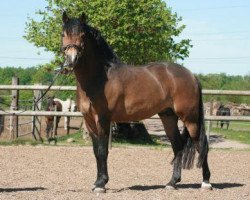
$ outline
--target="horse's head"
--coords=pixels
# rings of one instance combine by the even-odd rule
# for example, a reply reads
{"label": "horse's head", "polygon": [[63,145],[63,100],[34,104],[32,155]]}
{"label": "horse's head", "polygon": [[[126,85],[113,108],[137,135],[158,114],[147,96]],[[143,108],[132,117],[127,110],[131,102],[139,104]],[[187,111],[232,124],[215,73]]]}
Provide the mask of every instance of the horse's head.
{"label": "horse's head", "polygon": [[[104,69],[108,68],[112,66],[110,63],[120,63],[119,59],[112,49],[101,35],[101,33],[96,29],[90,26],[86,22],[86,16],[84,13],[78,18],[69,18],[65,11],[62,16],[63,23],[62,40],[62,48],[65,58],[64,68],[66,72],[71,71],[78,65],[79,65],[82,60],[88,57],[88,61],[98,62],[104,65]],[[89,56],[90,52],[93,55]]]}
{"label": "horse's head", "polygon": [[64,66],[65,68],[69,67],[71,70],[75,67],[82,55],[84,50],[85,44],[85,37],[84,28],[86,25],[86,18],[85,14],[82,14],[81,17],[77,18],[72,18],[72,19],[67,16],[66,12],[64,12],[62,18],[63,22],[62,43],[62,49],[64,53],[65,57],[65,61]]}
{"label": "horse's head", "polygon": [[55,104],[54,97],[48,97],[47,102],[47,106],[46,110],[49,111],[54,111]]}

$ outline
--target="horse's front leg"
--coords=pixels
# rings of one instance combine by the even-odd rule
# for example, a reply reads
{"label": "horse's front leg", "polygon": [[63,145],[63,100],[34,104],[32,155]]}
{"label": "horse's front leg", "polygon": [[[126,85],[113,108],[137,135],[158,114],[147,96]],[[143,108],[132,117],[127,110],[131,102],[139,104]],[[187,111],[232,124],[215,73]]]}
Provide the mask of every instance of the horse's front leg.
{"label": "horse's front leg", "polygon": [[97,179],[94,184],[95,185],[93,189],[94,192],[105,192],[105,186],[109,179],[107,166],[108,150],[108,137],[104,136],[100,136],[102,137],[93,138],[93,145],[94,153],[96,158],[97,166]]}
{"label": "horse's front leg", "polygon": [[51,124],[48,122],[46,126],[46,139],[49,140],[50,134],[49,136],[51,129]]}
{"label": "horse's front leg", "polygon": [[105,186],[109,179],[107,166],[108,150],[108,142],[110,125],[110,121],[106,120],[100,120],[97,124],[97,134],[92,135],[93,147],[94,153],[96,158],[97,166],[97,180],[95,181],[93,191],[99,193],[103,193],[106,191]]}

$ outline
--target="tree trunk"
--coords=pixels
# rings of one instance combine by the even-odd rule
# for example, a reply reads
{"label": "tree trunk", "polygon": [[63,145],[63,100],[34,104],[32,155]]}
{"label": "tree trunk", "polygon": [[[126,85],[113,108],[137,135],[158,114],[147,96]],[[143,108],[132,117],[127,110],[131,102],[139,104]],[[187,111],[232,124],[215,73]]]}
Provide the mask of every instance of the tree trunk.
{"label": "tree trunk", "polygon": [[147,141],[152,141],[150,136],[144,124],[139,122],[133,122],[131,123],[117,123],[115,127],[114,125],[112,132],[113,132],[115,137],[119,138],[130,139],[141,139]]}

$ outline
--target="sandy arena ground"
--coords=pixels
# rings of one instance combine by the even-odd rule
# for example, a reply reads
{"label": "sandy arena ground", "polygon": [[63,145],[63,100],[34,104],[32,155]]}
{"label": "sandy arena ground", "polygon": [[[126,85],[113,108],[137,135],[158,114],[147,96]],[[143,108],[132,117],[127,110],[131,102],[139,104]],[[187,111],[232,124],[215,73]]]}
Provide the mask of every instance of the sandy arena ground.
{"label": "sandy arena ground", "polygon": [[95,180],[96,172],[95,159],[91,147],[58,147],[38,146],[34,147],[30,146],[10,146],[6,147],[0,146],[0,199],[6,200],[17,199],[40,199],[44,200],[65,199],[73,200],[104,199],[118,200],[122,199],[127,200],[134,199],[139,200],[143,199],[147,200],[162,199],[212,199],[210,200],[250,199],[250,150],[211,150],[209,156],[209,161],[212,175],[211,182],[214,188],[213,191],[203,191],[199,188],[202,178],[200,169],[187,170],[183,171],[182,181],[179,185],[178,190],[167,190],[163,188],[171,176],[172,170],[170,163],[173,156],[172,152],[170,148],[159,149],[141,148],[114,148],[110,151],[109,158],[109,170],[110,180],[107,186],[107,193],[98,196],[90,191]]}

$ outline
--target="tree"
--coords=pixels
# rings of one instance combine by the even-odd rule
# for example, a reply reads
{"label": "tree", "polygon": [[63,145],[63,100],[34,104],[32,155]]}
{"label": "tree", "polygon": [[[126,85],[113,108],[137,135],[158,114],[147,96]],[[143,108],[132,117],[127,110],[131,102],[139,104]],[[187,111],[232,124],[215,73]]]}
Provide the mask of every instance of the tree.
{"label": "tree", "polygon": [[176,43],[175,38],[181,33],[185,26],[178,23],[183,20],[174,13],[166,5],[166,3],[160,0],[143,0],[139,1],[129,0],[108,0],[104,1],[100,0],[47,0],[48,6],[43,10],[36,11],[41,18],[41,21],[29,18],[26,24],[26,33],[25,38],[36,46],[40,47],[44,47],[46,51],[51,51],[55,53],[55,60],[53,64],[57,64],[61,60],[60,56],[61,40],[61,20],[62,10],[66,10],[72,16],[77,16],[81,15],[83,11],[87,14],[91,25],[99,29],[122,61],[131,64],[141,64],[154,61],[172,60],[183,59],[189,55],[190,40],[182,40]]}

